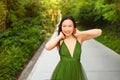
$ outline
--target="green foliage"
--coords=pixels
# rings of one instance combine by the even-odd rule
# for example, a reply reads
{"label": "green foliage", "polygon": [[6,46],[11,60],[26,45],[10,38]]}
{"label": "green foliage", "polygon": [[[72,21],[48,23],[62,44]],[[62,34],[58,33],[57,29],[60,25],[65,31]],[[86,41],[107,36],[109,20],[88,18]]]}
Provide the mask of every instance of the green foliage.
{"label": "green foliage", "polygon": [[119,1],[116,1],[112,0],[114,1],[103,0],[99,0],[96,2],[95,9],[95,14],[98,16],[94,19],[97,20],[101,19],[101,18],[110,22],[112,23],[110,24],[117,23],[119,22],[119,18],[120,14],[119,13],[120,11],[118,10],[119,8],[118,9],[116,3]]}
{"label": "green foliage", "polygon": [[111,4],[109,5],[105,5],[103,11],[103,15],[104,19],[105,19],[112,22],[113,23],[117,22],[118,18],[119,18],[116,10],[116,5],[115,4]]}
{"label": "green foliage", "polygon": [[[45,40],[50,36],[54,29],[54,26],[56,26],[52,24],[51,19],[50,11],[53,6],[48,8],[48,5],[41,3],[47,1],[33,0],[12,0],[7,0],[5,5],[8,12],[7,13],[6,22],[5,22],[7,25],[7,29],[4,31],[0,30],[0,67],[0,80],[17,80],[16,76],[18,75],[27,61],[32,57],[37,49],[43,42]],[[2,7],[0,7],[1,10],[5,8]],[[46,2],[50,5],[51,3]],[[1,6],[1,2],[0,5]]]}
{"label": "green foliage", "polygon": [[73,0],[75,1],[71,0],[67,2],[66,0],[62,0],[60,3],[61,6],[60,6],[62,14],[64,15],[62,16],[67,15],[73,15],[71,16],[75,17],[76,21],[79,21],[80,24],[86,26],[90,26],[92,29],[92,26],[94,26],[102,24],[102,25],[106,23],[107,25],[107,23],[116,24],[116,23],[119,24],[120,18],[119,20],[120,14],[119,0],[111,0],[113,1],[109,0]]}
{"label": "green foliage", "polygon": [[29,17],[35,17],[40,15],[40,11],[41,7],[40,9],[40,4],[41,3],[37,2],[39,0],[32,2],[30,2],[25,5],[26,12],[25,15]]}
{"label": "green foliage", "polygon": [[83,26],[88,26],[93,25],[94,21],[94,13],[93,15],[94,4],[86,3],[84,5],[83,4],[79,10],[78,19],[80,24],[85,25]]}
{"label": "green foliage", "polygon": [[[19,23],[19,21],[18,21],[14,24],[13,24],[14,26],[13,29],[9,29],[4,32],[3,31],[1,35],[0,36],[1,40],[0,41],[0,46],[1,44],[0,49],[1,47],[0,52],[0,61],[1,59],[0,66],[0,80],[11,79],[11,80],[15,78],[16,77],[12,77],[10,76],[14,76],[18,73],[15,71],[17,71],[21,70],[23,65],[27,60],[28,59],[32,56],[38,46],[44,41],[46,37],[44,37],[44,34],[47,33],[43,31],[44,28],[38,25],[36,25],[32,24],[32,21],[29,21],[32,19],[28,19],[28,20],[31,24],[32,25],[27,24],[27,25],[24,23]],[[22,27],[16,26],[14,25],[19,24]],[[18,27],[20,28],[17,28]]]}
{"label": "green foliage", "polygon": [[5,7],[4,3],[0,1],[0,12],[1,10],[0,15],[0,30],[4,30],[5,28],[5,23],[7,11],[5,8]]}
{"label": "green foliage", "polygon": [[1,10],[0,15],[0,23],[1,21],[1,20],[5,15],[7,11],[5,10],[5,6],[1,1],[0,3],[0,12]]}
{"label": "green foliage", "polygon": [[17,21],[17,16],[11,12],[10,11],[8,15],[7,24],[8,26]]}
{"label": "green foliage", "polygon": [[95,20],[96,21],[103,18],[102,16],[103,14],[103,10],[102,12],[103,8],[104,4],[103,6],[104,2],[104,0],[98,0],[96,3],[94,10],[94,14],[96,15]]}
{"label": "green foliage", "polygon": [[[74,17],[79,24],[86,26],[91,26],[89,27],[96,25],[97,20],[96,22],[95,19],[96,16],[94,12],[95,5],[95,1],[85,0],[79,0],[81,1],[77,0],[71,1],[73,0],[69,1],[70,2],[66,3],[63,1],[64,4],[66,4],[61,7],[63,13],[63,17],[65,15],[70,15]],[[62,6],[62,3],[61,4]]]}

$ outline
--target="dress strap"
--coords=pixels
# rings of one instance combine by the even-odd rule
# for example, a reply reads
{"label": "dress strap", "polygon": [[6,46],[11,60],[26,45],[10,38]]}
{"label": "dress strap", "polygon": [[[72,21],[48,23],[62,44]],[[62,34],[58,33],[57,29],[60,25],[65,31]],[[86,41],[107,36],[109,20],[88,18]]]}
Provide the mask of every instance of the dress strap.
{"label": "dress strap", "polygon": [[77,37],[76,36],[72,34],[76,40],[77,40]]}
{"label": "dress strap", "polygon": [[60,40],[59,44],[60,42],[60,46],[62,44],[64,40]]}
{"label": "dress strap", "polygon": [[81,46],[81,44],[77,38],[77,37],[73,35],[75,37],[76,41],[78,41],[80,44]]}

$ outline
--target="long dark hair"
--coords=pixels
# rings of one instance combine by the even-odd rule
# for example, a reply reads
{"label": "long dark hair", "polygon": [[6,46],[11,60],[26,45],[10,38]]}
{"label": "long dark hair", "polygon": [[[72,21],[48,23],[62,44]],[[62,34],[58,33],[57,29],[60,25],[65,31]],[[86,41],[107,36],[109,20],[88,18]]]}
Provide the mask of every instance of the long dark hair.
{"label": "long dark hair", "polygon": [[74,28],[76,28],[76,24],[74,18],[71,16],[64,16],[61,21],[59,25],[58,26],[58,36],[62,30],[62,25],[63,21],[67,20],[68,19],[72,21],[74,26]]}

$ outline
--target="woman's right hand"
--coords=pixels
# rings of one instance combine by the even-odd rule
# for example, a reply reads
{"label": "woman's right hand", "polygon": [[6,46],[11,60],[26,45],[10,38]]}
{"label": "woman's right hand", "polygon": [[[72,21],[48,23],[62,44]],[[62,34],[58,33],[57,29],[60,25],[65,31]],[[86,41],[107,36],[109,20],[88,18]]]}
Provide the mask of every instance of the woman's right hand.
{"label": "woman's right hand", "polygon": [[64,32],[60,32],[59,37],[62,39],[66,38],[65,37],[63,33]]}

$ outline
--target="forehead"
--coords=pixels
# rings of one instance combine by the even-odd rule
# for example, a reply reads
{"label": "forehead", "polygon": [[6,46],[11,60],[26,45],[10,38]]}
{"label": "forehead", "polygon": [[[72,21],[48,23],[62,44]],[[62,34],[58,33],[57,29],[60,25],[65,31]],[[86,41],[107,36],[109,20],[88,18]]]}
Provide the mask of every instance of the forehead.
{"label": "forehead", "polygon": [[73,21],[69,19],[67,19],[63,21],[62,25],[68,25],[66,24],[70,25],[73,25]]}

